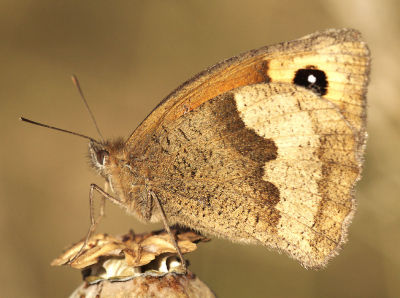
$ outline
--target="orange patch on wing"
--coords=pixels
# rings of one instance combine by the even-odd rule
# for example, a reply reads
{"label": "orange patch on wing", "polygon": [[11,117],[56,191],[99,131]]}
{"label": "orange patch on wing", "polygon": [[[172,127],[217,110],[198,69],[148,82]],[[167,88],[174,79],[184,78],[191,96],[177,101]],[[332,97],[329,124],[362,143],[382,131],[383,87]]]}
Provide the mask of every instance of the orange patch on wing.
{"label": "orange patch on wing", "polygon": [[182,97],[175,107],[171,110],[164,119],[164,121],[173,121],[187,112],[195,109],[205,102],[221,94],[239,87],[269,81],[268,72],[268,62],[259,58],[259,59],[251,61],[243,65],[234,65],[219,73],[212,79],[207,80],[201,84],[192,89]]}

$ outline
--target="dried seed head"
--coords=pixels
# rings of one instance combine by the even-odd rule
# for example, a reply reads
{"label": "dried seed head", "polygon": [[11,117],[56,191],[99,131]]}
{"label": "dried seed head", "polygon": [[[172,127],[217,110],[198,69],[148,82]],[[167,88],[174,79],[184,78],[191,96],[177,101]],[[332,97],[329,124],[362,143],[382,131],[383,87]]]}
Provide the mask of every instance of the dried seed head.
{"label": "dried seed head", "polygon": [[[83,242],[76,243],[50,264],[54,266],[69,265],[74,268],[82,270],[85,283],[75,290],[71,297],[88,297],[92,295],[102,297],[194,297],[215,297],[211,290],[191,272],[184,273],[180,262],[176,255],[176,251],[167,233],[158,231],[152,233],[136,235],[132,232],[122,236],[113,236],[105,234],[98,234],[90,238],[87,245],[82,254],[69,264],[69,262],[81,248]],[[197,247],[196,243],[209,240],[208,239],[191,231],[179,231],[173,230],[176,236],[178,245],[183,254],[194,251]]]}

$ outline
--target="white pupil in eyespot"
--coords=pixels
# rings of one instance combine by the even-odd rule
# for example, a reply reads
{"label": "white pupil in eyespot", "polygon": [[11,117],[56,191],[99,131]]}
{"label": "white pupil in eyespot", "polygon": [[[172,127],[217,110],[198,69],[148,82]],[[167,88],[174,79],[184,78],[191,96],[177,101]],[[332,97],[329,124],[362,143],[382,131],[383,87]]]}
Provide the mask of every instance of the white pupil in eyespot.
{"label": "white pupil in eyespot", "polygon": [[312,75],[309,75],[307,79],[309,83],[313,84],[316,83],[317,79],[314,75],[310,74]]}

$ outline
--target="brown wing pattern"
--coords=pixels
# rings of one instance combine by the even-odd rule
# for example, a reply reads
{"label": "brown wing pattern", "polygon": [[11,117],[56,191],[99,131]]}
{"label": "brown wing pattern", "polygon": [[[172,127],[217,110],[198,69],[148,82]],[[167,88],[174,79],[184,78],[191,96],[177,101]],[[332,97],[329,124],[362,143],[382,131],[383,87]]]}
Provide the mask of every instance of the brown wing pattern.
{"label": "brown wing pattern", "polygon": [[[142,161],[131,165],[140,171],[162,202],[169,220],[237,241],[256,242],[284,251],[308,267],[321,267],[335,254],[346,239],[348,225],[355,209],[354,186],[360,176],[365,145],[366,96],[370,59],[368,48],[356,30],[344,29],[316,33],[297,40],[248,52],[220,63],[201,73],[182,85],[163,100],[132,134],[126,143],[133,156],[142,156]],[[322,88],[314,88],[313,83],[321,72],[324,82]],[[312,75],[298,79],[299,69]],[[309,89],[296,86],[299,82]]]}

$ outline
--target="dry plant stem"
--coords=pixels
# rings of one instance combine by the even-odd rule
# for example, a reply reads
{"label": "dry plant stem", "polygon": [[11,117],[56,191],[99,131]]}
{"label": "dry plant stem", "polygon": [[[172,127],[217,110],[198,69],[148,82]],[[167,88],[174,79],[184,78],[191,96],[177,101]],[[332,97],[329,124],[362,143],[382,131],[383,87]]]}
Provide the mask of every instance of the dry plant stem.
{"label": "dry plant stem", "polygon": [[[121,201],[115,198],[110,195],[105,191],[95,184],[91,184],[90,187],[89,197],[90,209],[90,214],[91,224],[85,239],[84,243],[78,252],[68,263],[70,264],[80,256],[83,252],[92,234],[95,230],[98,224],[103,217],[104,216],[105,204],[105,199],[108,199],[117,205],[122,206],[122,205]],[[94,214],[94,199],[93,190],[95,190],[99,192],[102,196],[102,198],[100,208],[100,213],[97,219],[95,219]]]}
{"label": "dry plant stem", "polygon": [[186,263],[185,261],[182,254],[176,241],[175,236],[171,231],[165,214],[161,204],[159,200],[156,195],[152,192],[150,192],[150,194],[153,198],[158,206],[163,222],[165,228],[167,232],[170,236],[172,243],[177,251],[179,258],[183,267],[185,274],[187,271]]}

